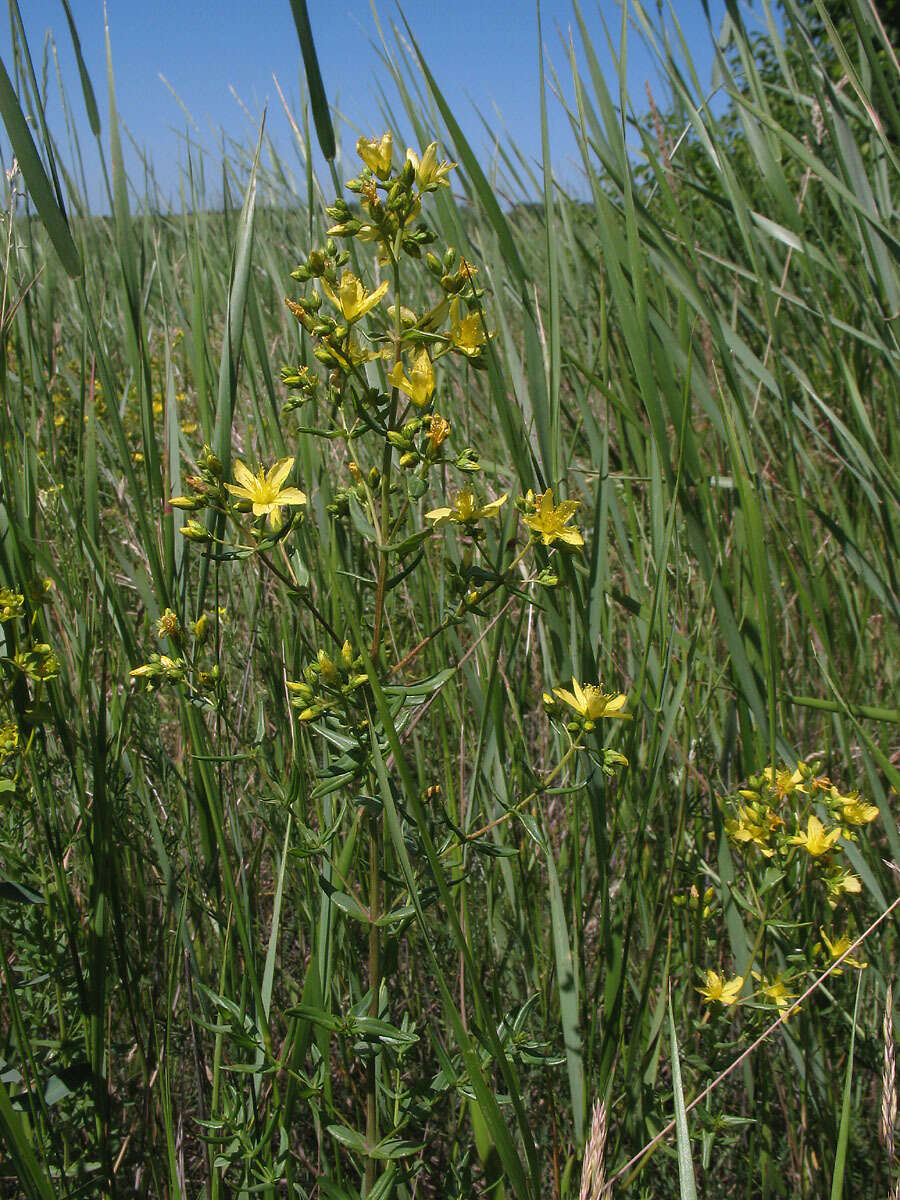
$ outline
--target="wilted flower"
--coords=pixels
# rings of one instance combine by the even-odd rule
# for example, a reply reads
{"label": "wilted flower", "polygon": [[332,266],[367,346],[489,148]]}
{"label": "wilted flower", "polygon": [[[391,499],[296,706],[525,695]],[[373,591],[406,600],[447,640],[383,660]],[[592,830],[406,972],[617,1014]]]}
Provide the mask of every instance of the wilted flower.
{"label": "wilted flower", "polygon": [[390,176],[392,161],[392,136],[391,132],[386,132],[379,140],[369,139],[361,136],[357,141],[356,152],[368,168],[382,180],[386,179]]}

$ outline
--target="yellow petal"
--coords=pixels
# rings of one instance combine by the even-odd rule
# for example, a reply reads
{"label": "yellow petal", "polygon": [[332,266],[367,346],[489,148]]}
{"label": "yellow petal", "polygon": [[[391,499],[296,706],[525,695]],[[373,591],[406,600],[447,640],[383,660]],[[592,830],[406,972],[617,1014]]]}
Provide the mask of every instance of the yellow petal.
{"label": "yellow petal", "polygon": [[295,461],[293,457],[289,457],[278,461],[270,470],[267,475],[267,481],[275,490],[279,490],[282,484],[290,473]]}
{"label": "yellow petal", "polygon": [[307,502],[307,497],[305,493],[295,487],[290,487],[281,491],[278,496],[278,503],[284,505],[305,505]]}
{"label": "yellow petal", "polygon": [[575,695],[563,688],[557,687],[553,689],[555,695],[556,695],[576,711],[582,711],[583,707]]}
{"label": "yellow petal", "polygon": [[255,482],[255,478],[245,464],[241,460],[236,460],[234,467],[234,474],[235,480],[245,488],[252,488]]}

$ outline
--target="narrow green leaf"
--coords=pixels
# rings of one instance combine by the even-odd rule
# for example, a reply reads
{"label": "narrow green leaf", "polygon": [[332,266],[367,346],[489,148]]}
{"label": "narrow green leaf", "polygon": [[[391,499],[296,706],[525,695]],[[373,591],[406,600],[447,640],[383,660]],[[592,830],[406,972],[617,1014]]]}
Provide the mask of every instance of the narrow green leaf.
{"label": "narrow green leaf", "polygon": [[576,1143],[580,1148],[584,1143],[585,1085],[578,981],[569,941],[564,904],[552,849],[548,844],[546,858],[548,875],[550,908],[562,1029],[573,1112]]}
{"label": "narrow green leaf", "polygon": [[13,1109],[6,1087],[0,1082],[0,1139],[8,1152],[16,1183],[22,1190],[27,1200],[55,1200],[55,1191],[50,1180],[38,1162],[26,1130],[22,1115]]}
{"label": "narrow green leaf", "polygon": [[322,78],[309,18],[306,0],[290,0],[292,11],[301,49],[310,95],[310,101],[319,144],[325,159],[332,163],[336,156],[336,144],[329,106]]}
{"label": "narrow green leaf", "polygon": [[851,1093],[856,1032],[863,975],[860,971],[857,978],[857,985],[851,1036],[844,1082],[841,1113],[832,1183],[830,1195],[830,1200],[842,1200],[844,1181],[846,1169],[851,1119]]}
{"label": "narrow green leaf", "polygon": [[101,125],[94,90],[83,57],[80,40],[71,11],[69,0],[61,0],[65,13],[76,58],[89,125],[94,136],[99,138],[101,131]]}
{"label": "narrow green leaf", "polygon": [[81,273],[81,262],[65,214],[57,200],[54,190],[44,168],[4,63],[0,58],[0,113],[26,185],[50,239],[67,273],[77,279]]}
{"label": "narrow green leaf", "polygon": [[682,1085],[679,1053],[670,995],[669,1016],[672,1077],[675,1109],[675,1127],[679,1173],[680,1196],[682,1200],[697,1200],[697,1194]]}

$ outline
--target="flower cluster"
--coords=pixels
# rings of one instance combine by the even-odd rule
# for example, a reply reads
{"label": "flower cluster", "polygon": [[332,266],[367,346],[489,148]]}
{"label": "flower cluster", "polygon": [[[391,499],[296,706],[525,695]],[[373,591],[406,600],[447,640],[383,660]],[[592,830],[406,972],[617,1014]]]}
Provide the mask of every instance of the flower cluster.
{"label": "flower cluster", "polygon": [[[800,761],[796,766],[770,765],[721,802],[726,836],[743,867],[742,889],[756,900],[761,926],[756,938],[755,958],[762,964],[775,963],[771,972],[751,970],[749,975],[729,977],[707,968],[704,985],[697,989],[706,1003],[728,1008],[745,1001],[787,1012],[796,1011],[791,1003],[799,993],[788,990],[803,978],[843,959],[833,974],[840,974],[844,965],[862,971],[867,963],[848,953],[854,941],[848,929],[830,931],[820,920],[831,916],[847,896],[862,892],[861,879],[843,862],[845,847],[858,839],[859,830],[876,819],[880,811],[855,791],[845,792],[823,774],[819,763]],[[820,939],[813,944],[803,937],[799,947],[784,938],[787,929],[798,933],[819,926]],[[744,988],[750,976],[759,984],[755,991]]]}
{"label": "flower cluster", "polygon": [[182,688],[195,702],[207,707],[220,675],[218,664],[204,663],[202,648],[209,639],[212,627],[209,615],[203,612],[196,620],[184,624],[171,608],[166,608],[156,622],[156,635],[161,640],[170,642],[176,653],[170,654],[154,652],[149,655],[148,661],[129,671],[131,678],[142,681],[148,692],[153,692],[167,684]]}
{"label": "flower cluster", "polygon": [[860,892],[860,879],[840,864],[841,843],[855,840],[857,828],[877,819],[879,809],[861,798],[857,791],[845,795],[826,777],[819,775],[817,765],[802,762],[794,769],[784,766],[767,768],[724,802],[726,813],[725,831],[733,846],[745,853],[755,852],[763,858],[785,863],[800,852],[804,855],[827,891],[832,906],[842,894]]}
{"label": "flower cluster", "polygon": [[366,683],[368,678],[363,669],[362,657],[354,655],[350,641],[344,641],[340,653],[333,659],[323,650],[319,650],[316,659],[305,668],[303,681],[286,681],[291,705],[298,713],[298,719],[305,722],[313,721],[327,711],[338,708],[347,709],[353,698]]}

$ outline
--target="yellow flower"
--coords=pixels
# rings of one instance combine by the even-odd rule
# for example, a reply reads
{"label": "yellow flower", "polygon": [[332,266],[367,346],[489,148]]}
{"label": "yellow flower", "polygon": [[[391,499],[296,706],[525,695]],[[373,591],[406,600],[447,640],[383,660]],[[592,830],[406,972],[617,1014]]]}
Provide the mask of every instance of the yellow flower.
{"label": "yellow flower", "polygon": [[840,828],[835,828],[826,834],[822,822],[814,815],[809,815],[806,833],[801,832],[789,839],[790,844],[803,846],[812,857],[820,857],[828,852],[842,834]]}
{"label": "yellow flower", "polygon": [[378,141],[361,137],[357,140],[356,152],[368,168],[381,179],[385,179],[390,175],[392,160],[392,136],[391,132],[386,132]]}
{"label": "yellow flower", "polygon": [[544,545],[549,546],[559,540],[569,545],[579,547],[584,545],[583,537],[577,529],[567,527],[580,502],[576,501],[564,501],[554,507],[553,489],[547,489],[539,499],[539,505],[534,515],[523,517],[525,525],[539,534]]}
{"label": "yellow flower", "polygon": [[606,717],[624,719],[630,719],[630,715],[620,711],[626,702],[626,696],[622,694],[604,694],[599,687],[591,684],[582,685],[573,677],[573,692],[558,687],[554,688],[554,694],[575,710],[585,720],[585,728],[590,730],[596,720]]}
{"label": "yellow flower", "polygon": [[755,809],[741,804],[738,809],[738,817],[726,820],[725,829],[727,836],[735,842],[745,844],[750,843],[755,844],[762,854],[770,859],[775,851],[769,846],[768,841],[772,831],[772,814],[766,822]]}
{"label": "yellow flower", "polygon": [[487,336],[480,313],[471,313],[460,320],[459,313],[459,299],[455,297],[451,303],[450,314],[451,327],[450,332],[451,344],[468,357],[478,357],[486,341]]}
{"label": "yellow flower", "polygon": [[340,348],[332,344],[319,346],[314,351],[315,356],[330,366],[336,363],[344,369],[381,358],[381,352],[366,349],[350,336]]}
{"label": "yellow flower", "polygon": [[776,770],[771,767],[766,767],[762,774],[774,791],[777,798],[781,801],[796,791],[805,793],[806,789],[803,785],[806,776],[799,768],[791,772],[789,768],[783,768]]}
{"label": "yellow flower", "polygon": [[295,487],[281,487],[292,469],[295,459],[291,457],[277,461],[267,473],[261,465],[255,477],[242,461],[235,462],[234,474],[238,486],[226,483],[226,488],[237,497],[251,502],[254,516],[268,515],[270,526],[275,530],[281,526],[281,506],[297,506],[306,504],[307,496]]}
{"label": "yellow flower", "polygon": [[770,983],[754,971],[753,977],[762,983],[761,991],[764,997],[781,1009],[789,1007],[790,1000],[795,999],[797,994],[789,992],[780,972]]}
{"label": "yellow flower", "polygon": [[828,892],[828,903],[833,909],[842,894],[860,894],[862,889],[859,877],[849,871],[837,869],[826,875],[825,882]]}
{"label": "yellow flower", "polygon": [[433,369],[427,350],[423,348],[414,361],[408,378],[404,375],[402,361],[397,361],[388,377],[390,384],[403,392],[419,407],[426,407],[434,391],[435,383]]}
{"label": "yellow flower", "polygon": [[434,527],[437,528],[449,522],[465,525],[471,524],[483,518],[494,516],[508,499],[507,493],[497,499],[479,507],[476,503],[474,493],[468,488],[463,488],[457,495],[452,507],[444,507],[433,510],[425,514],[426,519],[434,521]]}
{"label": "yellow flower", "polygon": [[[830,940],[822,927],[820,932],[833,962],[838,959],[850,948],[852,943],[848,935],[843,935],[834,942]],[[843,959],[843,964],[860,970],[867,968],[867,962],[861,962],[849,955]],[[842,974],[842,970],[839,968],[832,972],[836,975]]]}
{"label": "yellow flower", "polygon": [[344,319],[349,323],[358,320],[377,305],[388,289],[388,282],[384,281],[374,292],[367,292],[361,280],[345,268],[336,293],[324,278],[321,279],[322,288],[328,298],[341,312]]}
{"label": "yellow flower", "polygon": [[876,806],[861,799],[857,791],[850,795],[834,797],[841,806],[842,810],[841,817],[850,825],[862,825],[875,820],[880,813]]}
{"label": "yellow flower", "polygon": [[743,977],[738,976],[729,981],[710,968],[706,974],[706,986],[697,990],[708,1004],[717,1002],[727,1007],[733,1006],[737,1001],[744,982]]}
{"label": "yellow flower", "polygon": [[439,447],[448,436],[451,426],[449,421],[437,413],[431,415],[428,431],[427,438],[429,453],[434,455]]}
{"label": "yellow flower", "polygon": [[437,142],[431,142],[424,151],[421,161],[412,149],[407,149],[407,158],[412,164],[415,171],[416,181],[421,191],[430,190],[442,186],[449,186],[449,182],[446,177],[457,164],[445,161],[438,163],[437,158]]}

